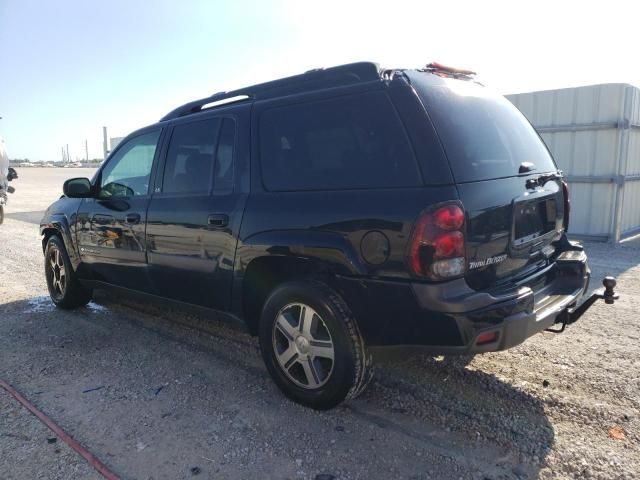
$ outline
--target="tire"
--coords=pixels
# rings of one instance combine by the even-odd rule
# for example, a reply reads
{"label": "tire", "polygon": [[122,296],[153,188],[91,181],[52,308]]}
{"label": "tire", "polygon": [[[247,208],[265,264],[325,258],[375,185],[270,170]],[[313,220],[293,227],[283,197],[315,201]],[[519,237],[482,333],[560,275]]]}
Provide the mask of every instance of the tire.
{"label": "tire", "polygon": [[371,358],[368,354],[357,324],[344,300],[334,291],[322,283],[314,281],[296,281],[282,284],[271,293],[264,305],[261,316],[259,330],[260,347],[265,365],[276,384],[287,397],[300,404],[319,410],[326,410],[334,407],[344,401],[355,397],[362,392],[372,377]]}
{"label": "tire", "polygon": [[3,224],[4,216],[4,206],[2,205],[0,205],[0,225]]}
{"label": "tire", "polygon": [[93,292],[80,284],[72,267],[65,247],[61,239],[55,235],[49,238],[45,250],[45,274],[47,285],[51,299],[56,306],[65,309],[70,309],[82,307],[89,303],[92,297]]}

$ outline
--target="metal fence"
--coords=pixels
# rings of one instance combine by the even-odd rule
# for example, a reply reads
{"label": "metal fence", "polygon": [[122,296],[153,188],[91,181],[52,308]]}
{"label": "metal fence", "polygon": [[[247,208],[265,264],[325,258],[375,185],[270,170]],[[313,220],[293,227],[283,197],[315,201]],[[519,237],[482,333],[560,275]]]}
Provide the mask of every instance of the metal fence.
{"label": "metal fence", "polygon": [[570,187],[572,207],[571,221],[569,231],[573,236],[598,240],[617,242],[626,237],[640,233],[640,89],[626,84],[604,84],[591,86],[511,95],[506,97],[525,115],[538,131],[553,154],[559,166],[567,175]]}

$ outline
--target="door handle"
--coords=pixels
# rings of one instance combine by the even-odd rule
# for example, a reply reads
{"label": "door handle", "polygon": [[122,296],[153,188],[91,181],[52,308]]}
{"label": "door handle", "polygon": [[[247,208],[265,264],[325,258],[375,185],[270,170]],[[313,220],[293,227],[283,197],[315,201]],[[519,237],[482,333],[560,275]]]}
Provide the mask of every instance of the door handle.
{"label": "door handle", "polygon": [[228,215],[224,214],[212,214],[208,216],[208,225],[217,228],[225,227],[229,224],[229,219]]}
{"label": "door handle", "polygon": [[128,224],[135,224],[139,223],[141,218],[140,214],[134,213],[130,213],[125,216],[125,222]]}
{"label": "door handle", "polygon": [[91,222],[96,224],[99,225],[109,225],[113,223],[113,218],[111,215],[95,214],[91,217]]}

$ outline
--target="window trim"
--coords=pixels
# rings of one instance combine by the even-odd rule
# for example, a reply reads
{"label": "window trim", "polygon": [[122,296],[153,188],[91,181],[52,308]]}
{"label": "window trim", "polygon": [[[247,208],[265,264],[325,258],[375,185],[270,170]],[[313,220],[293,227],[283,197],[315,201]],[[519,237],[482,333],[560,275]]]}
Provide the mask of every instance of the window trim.
{"label": "window trim", "polygon": [[[416,151],[404,121],[388,92],[383,88],[369,88],[364,90],[359,90],[330,95],[319,96],[312,94],[297,95],[294,99],[287,101],[280,99],[270,101],[262,107],[256,116],[258,169],[260,178],[260,185],[265,192],[274,193],[313,192],[356,191],[373,190],[394,190],[412,188],[422,188],[425,184],[423,174]],[[413,186],[394,186],[374,187],[368,186],[358,187],[286,189],[270,189],[265,182],[265,174],[262,144],[262,118],[265,113],[273,110],[304,105],[324,103],[346,98],[360,97],[378,92],[382,93],[392,107],[399,125],[401,126],[402,134],[410,151],[417,172],[420,178],[420,184]]]}
{"label": "window trim", "polygon": [[[165,129],[161,127],[157,128],[151,128],[142,130],[134,133],[124,139],[117,146],[109,155],[100,168],[94,178],[93,185],[96,192],[94,199],[102,201],[113,199],[144,198],[150,197],[155,183],[155,171],[160,159],[160,155],[164,142]],[[111,163],[122,148],[131,141],[141,136],[158,132],[158,137],[149,175],[149,183],[146,194],[142,195],[126,196],[114,196],[102,198],[100,194],[103,172],[106,167]]]}
{"label": "window trim", "polygon": [[239,132],[239,122],[235,117],[229,116],[220,117],[223,121],[220,127],[216,145],[216,150],[214,156],[215,161],[217,162],[217,155],[221,136],[225,119],[230,119],[233,123],[234,127],[233,132],[234,136],[233,139],[231,163],[232,173],[232,181],[231,190],[225,193],[215,192],[215,178],[212,174],[212,183],[210,196],[219,197],[233,195],[236,190],[236,180],[237,156]]}

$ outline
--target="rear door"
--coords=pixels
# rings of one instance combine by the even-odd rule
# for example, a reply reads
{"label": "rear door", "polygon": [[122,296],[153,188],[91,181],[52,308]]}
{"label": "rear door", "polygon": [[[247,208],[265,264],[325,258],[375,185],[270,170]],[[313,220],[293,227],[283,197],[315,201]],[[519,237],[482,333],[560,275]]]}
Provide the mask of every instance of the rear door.
{"label": "rear door", "polygon": [[224,310],[230,305],[233,271],[238,232],[247,195],[238,180],[242,175],[241,167],[246,159],[244,146],[249,142],[239,132],[248,131],[246,124],[249,111],[247,107],[238,107],[226,114],[184,121],[173,127],[164,161],[158,171],[155,191],[148,211],[147,236],[149,247],[149,266],[154,292],[161,296],[202,306]]}
{"label": "rear door", "polygon": [[433,74],[414,72],[409,76],[427,110],[445,150],[462,201],[467,213],[466,251],[467,257],[467,281],[473,288],[481,289],[517,280],[545,267],[548,263],[547,257],[553,253],[552,241],[558,238],[563,229],[564,203],[563,191],[555,163],[539,136],[519,111],[507,100],[470,80],[442,79],[432,80]]}
{"label": "rear door", "polygon": [[157,155],[161,130],[160,128],[145,131],[127,140],[111,155],[96,178],[97,192],[96,198],[83,199],[76,216],[77,238],[81,260],[88,265],[93,277],[97,280],[141,291],[148,291],[150,286],[146,266],[145,222],[150,196],[150,183],[154,161]]}

